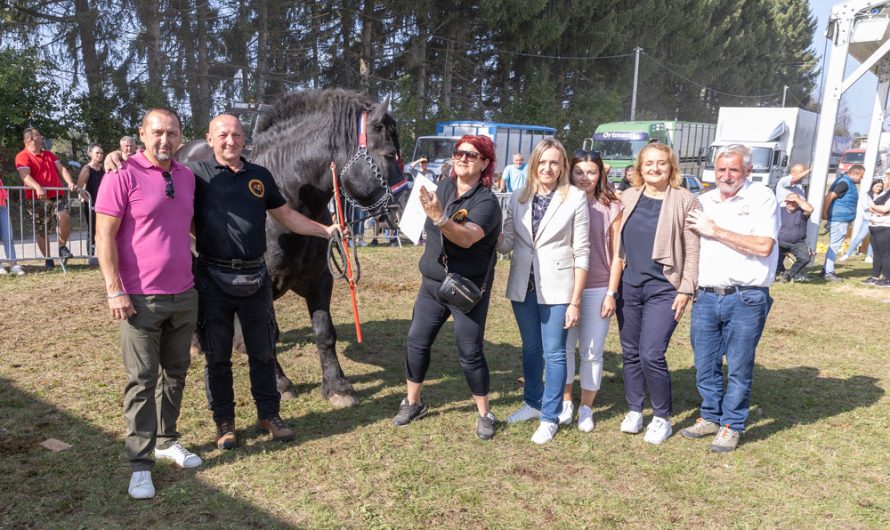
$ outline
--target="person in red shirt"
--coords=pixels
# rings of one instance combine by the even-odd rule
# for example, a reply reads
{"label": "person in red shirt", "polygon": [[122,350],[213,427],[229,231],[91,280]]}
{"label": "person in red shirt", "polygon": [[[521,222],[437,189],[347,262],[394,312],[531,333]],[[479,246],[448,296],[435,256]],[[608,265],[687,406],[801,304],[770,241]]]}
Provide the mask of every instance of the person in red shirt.
{"label": "person in red shirt", "polygon": [[[44,150],[44,138],[36,128],[29,128],[24,131],[24,149],[15,156],[15,164],[24,184],[32,189],[25,191],[25,206],[34,222],[36,242],[44,256],[49,256],[46,237],[53,228],[54,221],[58,221],[57,231],[60,257],[65,261],[72,256],[67,244],[70,233],[70,216],[68,212],[68,197],[63,191],[45,188],[61,187],[60,174],[66,182],[68,189],[73,192],[78,189],[70,173],[51,151]],[[50,269],[53,265],[52,259],[47,259],[46,266]]]}

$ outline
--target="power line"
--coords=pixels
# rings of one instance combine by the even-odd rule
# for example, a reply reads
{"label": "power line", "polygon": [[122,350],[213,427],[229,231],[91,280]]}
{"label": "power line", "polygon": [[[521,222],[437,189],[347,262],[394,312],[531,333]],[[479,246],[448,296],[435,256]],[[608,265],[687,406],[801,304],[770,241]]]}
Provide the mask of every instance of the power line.
{"label": "power line", "polygon": [[747,99],[765,99],[778,96],[783,92],[781,91],[760,95],[744,95],[736,94],[716,89],[710,86],[699,83],[669,67],[644,52],[642,54],[658,66],[668,71],[691,84],[698,87],[715,93],[732,97]]}

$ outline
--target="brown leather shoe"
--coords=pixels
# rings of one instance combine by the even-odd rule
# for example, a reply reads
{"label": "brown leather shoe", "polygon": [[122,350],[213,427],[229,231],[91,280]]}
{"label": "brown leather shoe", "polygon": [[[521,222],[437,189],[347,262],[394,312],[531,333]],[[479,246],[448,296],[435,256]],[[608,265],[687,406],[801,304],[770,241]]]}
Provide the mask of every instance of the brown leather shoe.
{"label": "brown leather shoe", "polygon": [[219,449],[226,449],[226,450],[234,448],[237,444],[234,420],[220,420],[217,424],[217,445]]}
{"label": "brown leather shoe", "polygon": [[257,421],[256,429],[262,433],[271,433],[273,440],[280,441],[292,441],[295,436],[295,432],[287,427],[279,416],[275,416],[266,420],[261,419]]}

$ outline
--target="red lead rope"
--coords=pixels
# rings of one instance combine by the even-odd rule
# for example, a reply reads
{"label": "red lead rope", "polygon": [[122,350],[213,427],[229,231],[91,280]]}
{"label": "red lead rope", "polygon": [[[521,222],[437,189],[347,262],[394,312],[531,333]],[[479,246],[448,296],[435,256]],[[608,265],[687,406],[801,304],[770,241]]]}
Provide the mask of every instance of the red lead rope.
{"label": "red lead rope", "polygon": [[[348,241],[344,241],[343,248],[346,264],[346,278],[349,283],[356,334],[358,343],[362,343],[363,339],[361,328],[359,315],[356,289],[349,252],[349,248]],[[332,161],[330,167],[332,173],[337,222],[341,229],[346,229],[345,218],[342,211],[339,189],[339,185],[336,170],[336,164]],[[364,126],[359,134],[364,139]],[[362,125],[364,125],[364,113],[363,115]]]}

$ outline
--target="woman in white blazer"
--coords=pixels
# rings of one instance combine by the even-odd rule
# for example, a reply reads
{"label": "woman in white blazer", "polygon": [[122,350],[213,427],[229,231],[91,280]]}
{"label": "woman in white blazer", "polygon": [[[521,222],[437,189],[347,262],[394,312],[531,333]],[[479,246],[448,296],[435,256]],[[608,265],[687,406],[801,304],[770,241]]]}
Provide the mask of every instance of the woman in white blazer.
{"label": "woman in white blazer", "polygon": [[541,422],[532,439],[533,443],[548,443],[556,433],[566,375],[566,342],[568,329],[576,325],[579,319],[579,308],[587,274],[589,250],[589,218],[587,202],[584,192],[570,185],[566,152],[561,143],[552,138],[539,143],[534,149],[528,166],[526,187],[513,193],[504,219],[503,234],[498,250],[503,253],[513,251],[506,296],[511,301],[523,343],[524,405],[506,421],[512,423],[540,418]]}

